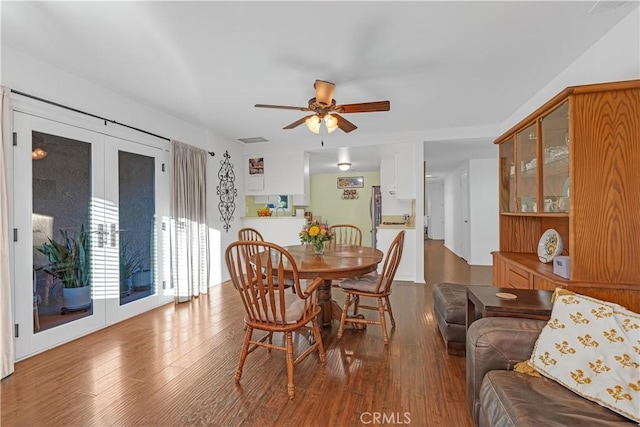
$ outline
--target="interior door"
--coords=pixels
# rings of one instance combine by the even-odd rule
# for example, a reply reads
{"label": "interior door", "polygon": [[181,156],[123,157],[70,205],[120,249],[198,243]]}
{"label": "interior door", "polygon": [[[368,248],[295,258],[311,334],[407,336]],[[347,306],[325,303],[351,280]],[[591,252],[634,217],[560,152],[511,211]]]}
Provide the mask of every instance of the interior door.
{"label": "interior door", "polygon": [[166,194],[169,187],[168,168],[168,151],[122,139],[105,136],[105,193],[108,204],[105,208],[105,229],[107,237],[105,247],[108,268],[106,273],[109,286],[107,290],[106,322],[111,324],[148,310],[170,300],[174,296],[166,286],[168,274],[162,267],[170,264],[163,261],[169,257],[164,248],[169,247],[166,240],[168,219]]}
{"label": "interior door", "polygon": [[[172,299],[172,291],[166,284],[168,275],[168,233],[168,147],[157,147],[114,137],[20,112],[14,112],[14,130],[17,135],[17,145],[14,149],[14,224],[17,236],[14,249],[14,303],[17,328],[16,345],[16,358],[21,359],[148,310]],[[68,294],[84,293],[86,300],[68,300]]]}
{"label": "interior door", "polygon": [[[17,144],[14,148],[14,177],[13,181],[15,242],[14,251],[14,304],[16,324],[16,358],[19,359],[96,330],[105,324],[105,297],[104,252],[100,245],[102,237],[99,225],[104,223],[104,164],[103,160],[104,138],[100,134],[76,127],[14,111],[14,131],[17,135]],[[66,296],[81,293],[81,298],[74,300]]]}
{"label": "interior door", "polygon": [[436,240],[444,240],[445,217],[444,212],[444,182],[440,180],[428,182],[427,188],[429,205],[429,212],[428,225],[427,229],[429,238]]}

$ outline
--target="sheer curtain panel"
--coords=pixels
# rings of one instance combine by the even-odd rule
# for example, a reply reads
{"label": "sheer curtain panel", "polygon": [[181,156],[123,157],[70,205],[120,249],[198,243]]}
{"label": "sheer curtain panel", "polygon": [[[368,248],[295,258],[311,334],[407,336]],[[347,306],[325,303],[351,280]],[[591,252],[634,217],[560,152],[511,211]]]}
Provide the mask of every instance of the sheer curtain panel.
{"label": "sheer curtain panel", "polygon": [[2,141],[2,146],[0,150],[0,316],[1,320],[0,327],[0,349],[2,360],[1,379],[14,372],[14,346],[12,330],[13,321],[12,308],[12,292],[10,279],[9,232],[8,216],[9,210],[8,206],[7,161],[5,157],[11,148],[10,114],[9,105],[10,89],[1,86],[2,100],[1,107],[0,130]]}
{"label": "sheer curtain panel", "polygon": [[172,283],[175,289],[176,302],[185,302],[202,293],[207,293],[209,278],[209,233],[206,216],[206,172],[207,152],[192,146],[175,141],[171,141],[171,269]]}

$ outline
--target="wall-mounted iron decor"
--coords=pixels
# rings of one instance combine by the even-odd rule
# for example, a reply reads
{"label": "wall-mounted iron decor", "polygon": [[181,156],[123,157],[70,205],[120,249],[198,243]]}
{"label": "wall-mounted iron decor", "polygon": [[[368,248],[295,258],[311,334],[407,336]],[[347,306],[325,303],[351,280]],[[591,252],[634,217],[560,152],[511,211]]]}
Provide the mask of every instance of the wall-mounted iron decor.
{"label": "wall-mounted iron decor", "polygon": [[349,190],[345,189],[341,197],[343,199],[358,199],[359,197],[358,193],[356,189]]}
{"label": "wall-mounted iron decor", "polygon": [[229,223],[233,220],[233,214],[235,210],[235,199],[237,196],[237,190],[234,185],[235,181],[235,174],[233,170],[233,165],[230,161],[230,156],[227,151],[225,151],[218,175],[220,182],[219,186],[217,188],[217,193],[220,197],[220,202],[218,203],[218,207],[221,214],[221,219],[224,223],[224,229],[228,232],[231,227]]}

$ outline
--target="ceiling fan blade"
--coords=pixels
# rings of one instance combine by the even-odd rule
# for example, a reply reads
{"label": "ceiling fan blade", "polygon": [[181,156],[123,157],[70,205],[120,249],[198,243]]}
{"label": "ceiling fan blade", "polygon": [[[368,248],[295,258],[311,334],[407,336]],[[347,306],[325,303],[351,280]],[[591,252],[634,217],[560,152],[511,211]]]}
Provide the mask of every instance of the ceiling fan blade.
{"label": "ceiling fan blade", "polygon": [[304,111],[310,111],[308,107],[285,106],[279,105],[259,104],[255,104],[255,107],[259,108],[263,108],[284,109],[291,110]]}
{"label": "ceiling fan blade", "polygon": [[306,119],[312,116],[313,115],[308,115],[294,122],[283,128],[284,129],[292,129],[302,124],[306,121]]}
{"label": "ceiling fan blade", "polygon": [[333,97],[335,89],[335,84],[330,82],[320,80],[316,80],[314,85],[316,92],[316,102],[323,104],[328,106],[332,104]]}
{"label": "ceiling fan blade", "polygon": [[390,111],[390,101],[378,101],[376,102],[372,102],[349,104],[339,105],[335,107],[335,111],[342,113],[374,112],[383,111]]}
{"label": "ceiling fan blade", "polygon": [[348,133],[358,128],[352,123],[336,113],[330,114],[338,120],[337,124],[340,129],[346,133]]}

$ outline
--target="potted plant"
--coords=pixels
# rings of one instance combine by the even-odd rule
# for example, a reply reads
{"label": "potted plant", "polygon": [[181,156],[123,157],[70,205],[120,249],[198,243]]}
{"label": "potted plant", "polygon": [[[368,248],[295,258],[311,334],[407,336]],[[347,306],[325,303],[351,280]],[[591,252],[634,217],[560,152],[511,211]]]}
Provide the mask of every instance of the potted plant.
{"label": "potted plant", "polygon": [[143,258],[142,252],[139,249],[133,248],[130,240],[121,239],[120,246],[119,266],[120,268],[120,293],[127,296],[131,293],[132,285],[132,278],[135,273],[142,270]]}
{"label": "potted plant", "polygon": [[70,236],[67,230],[60,230],[62,239],[58,241],[50,238],[37,250],[46,256],[49,263],[41,268],[44,272],[51,275],[63,285],[63,296],[64,306],[62,310],[63,314],[68,310],[80,310],[88,308],[91,303],[91,289],[90,247],[89,234],[85,229],[83,224],[77,237]]}

